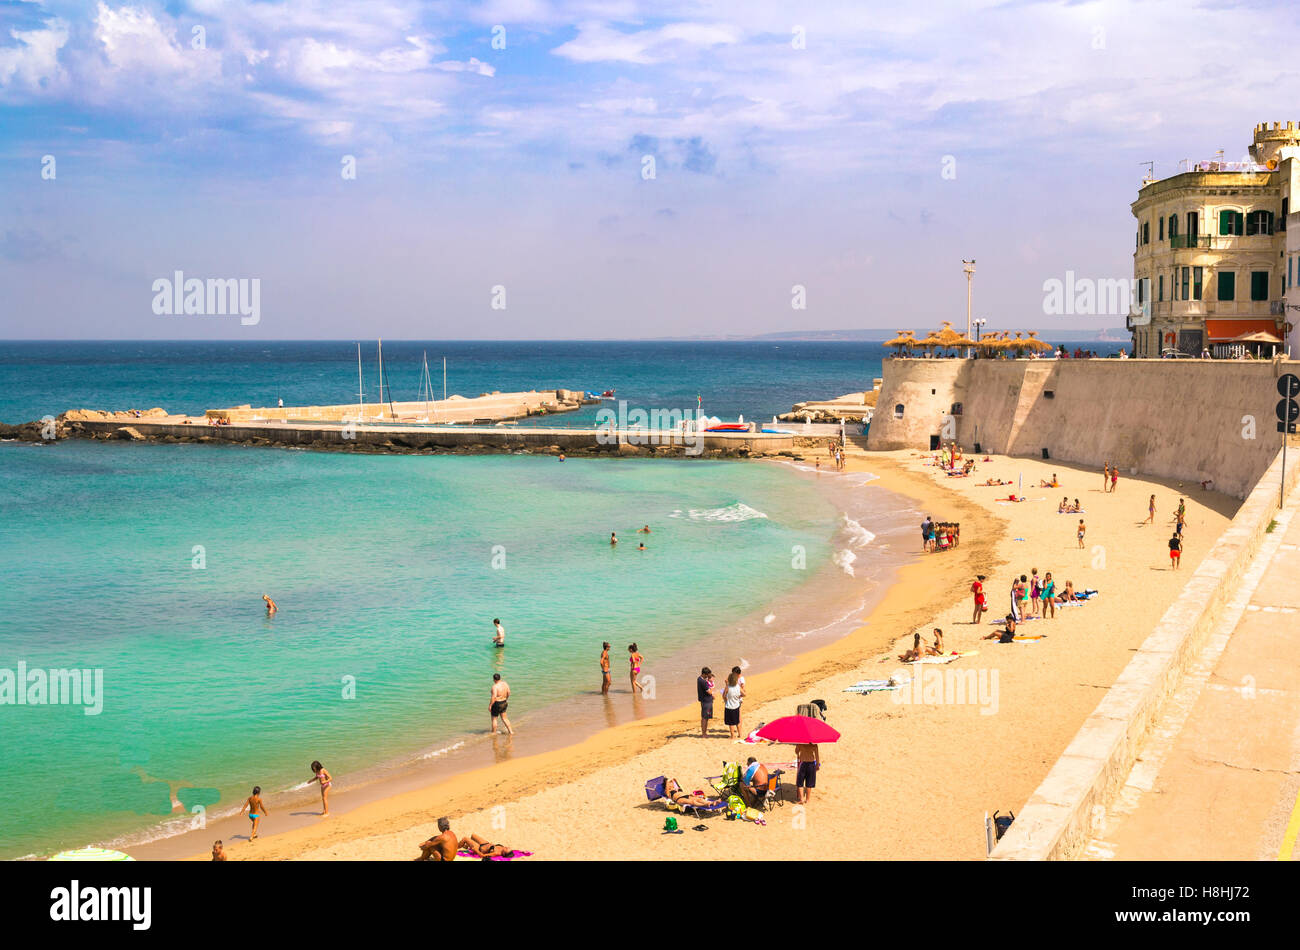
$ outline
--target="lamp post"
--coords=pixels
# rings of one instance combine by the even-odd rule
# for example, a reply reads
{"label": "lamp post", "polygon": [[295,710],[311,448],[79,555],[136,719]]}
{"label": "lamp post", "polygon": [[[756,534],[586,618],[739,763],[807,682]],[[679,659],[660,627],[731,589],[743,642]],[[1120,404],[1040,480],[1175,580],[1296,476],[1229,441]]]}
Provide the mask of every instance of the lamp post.
{"label": "lamp post", "polygon": [[982,326],[986,325],[988,319],[981,318],[973,321],[976,334],[975,338],[977,343],[979,342],[981,338]]}
{"label": "lamp post", "polygon": [[968,339],[971,331],[972,286],[975,269],[975,259],[967,260],[963,258],[964,271],[967,281],[967,320],[966,335]]}

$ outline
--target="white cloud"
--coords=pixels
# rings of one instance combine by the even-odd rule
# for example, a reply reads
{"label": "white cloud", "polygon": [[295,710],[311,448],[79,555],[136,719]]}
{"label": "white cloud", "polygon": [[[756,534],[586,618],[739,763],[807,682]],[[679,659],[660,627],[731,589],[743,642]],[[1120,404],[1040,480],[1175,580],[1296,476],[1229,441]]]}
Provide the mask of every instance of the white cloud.
{"label": "white cloud", "polygon": [[487,77],[495,76],[495,67],[471,56],[468,61],[464,62],[452,60],[435,63],[436,68],[446,71],[455,72],[470,72]]}
{"label": "white cloud", "polygon": [[16,86],[35,88],[50,80],[56,79],[62,74],[58,59],[59,50],[68,42],[68,32],[66,23],[56,18],[50,21],[45,28],[36,30],[24,30],[12,29],[9,34],[20,45],[0,47],[0,89]]}

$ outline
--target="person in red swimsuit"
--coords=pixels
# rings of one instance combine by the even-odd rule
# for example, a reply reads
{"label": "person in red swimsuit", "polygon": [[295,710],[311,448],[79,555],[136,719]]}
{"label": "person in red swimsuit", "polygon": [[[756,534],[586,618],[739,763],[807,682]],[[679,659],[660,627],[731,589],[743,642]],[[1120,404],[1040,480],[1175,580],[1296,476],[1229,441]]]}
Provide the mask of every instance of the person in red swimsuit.
{"label": "person in red swimsuit", "polygon": [[974,596],[974,610],[972,624],[979,624],[982,614],[986,609],[986,599],[983,590],[983,585],[984,575],[977,575],[976,579],[972,585],[971,590]]}

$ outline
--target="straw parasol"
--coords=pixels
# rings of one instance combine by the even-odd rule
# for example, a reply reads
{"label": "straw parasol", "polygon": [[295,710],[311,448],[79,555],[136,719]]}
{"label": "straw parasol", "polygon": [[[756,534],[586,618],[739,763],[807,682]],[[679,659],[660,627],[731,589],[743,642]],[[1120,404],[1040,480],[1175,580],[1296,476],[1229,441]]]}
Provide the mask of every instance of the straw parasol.
{"label": "straw parasol", "polygon": [[910,349],[916,345],[917,341],[912,330],[899,330],[896,338],[887,341],[883,344],[886,346],[899,348],[900,352],[903,348]]}
{"label": "straw parasol", "polygon": [[915,345],[920,347],[932,349],[936,347],[941,347],[946,345],[936,332],[931,331],[929,335],[925,338],[916,342]]}
{"label": "straw parasol", "polygon": [[1029,339],[1024,342],[1026,347],[1040,352],[1047,351],[1054,351],[1055,347],[1051,344],[1037,338],[1037,331],[1027,331]]}

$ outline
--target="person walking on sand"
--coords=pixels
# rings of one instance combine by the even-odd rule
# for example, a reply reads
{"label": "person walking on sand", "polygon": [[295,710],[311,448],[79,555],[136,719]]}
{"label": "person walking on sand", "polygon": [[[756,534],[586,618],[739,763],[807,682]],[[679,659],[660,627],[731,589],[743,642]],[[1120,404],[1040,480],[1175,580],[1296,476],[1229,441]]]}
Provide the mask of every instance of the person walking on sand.
{"label": "person walking on sand", "polygon": [[507,682],[503,680],[500,673],[494,673],[490,697],[491,734],[497,734],[497,720],[500,719],[506,730],[507,734],[513,735],[513,730],[506,713],[510,693],[510,689]]}
{"label": "person walking on sand", "polygon": [[1118,466],[1112,468],[1111,473],[1110,489],[1112,493],[1116,492],[1118,475]]}
{"label": "person walking on sand", "polygon": [[1103,492],[1109,491],[1110,479],[1111,473],[1109,463],[1107,460],[1104,464],[1103,483]]}
{"label": "person walking on sand", "polygon": [[1078,548],[1083,550],[1086,531],[1086,526],[1083,519],[1080,519],[1078,525],[1077,534]]}
{"label": "person walking on sand", "polygon": [[637,643],[633,643],[628,646],[630,667],[630,679],[633,693],[643,692],[643,688],[638,679],[643,661],[643,657],[638,651]]}
{"label": "person walking on sand", "polygon": [[251,794],[246,800],[240,811],[241,816],[246,810],[252,823],[250,837],[250,841],[257,838],[261,818],[269,813],[262,800],[260,786],[254,786]]}
{"label": "person walking on sand", "polygon": [[266,606],[267,616],[272,616],[277,612],[278,608],[274,600],[271,599],[268,595],[264,594],[262,597]]}
{"label": "person walking on sand", "polygon": [[817,744],[811,743],[797,744],[795,750],[797,765],[796,787],[799,804],[807,804],[810,798],[811,790],[816,787],[816,778],[819,767],[819,748]]}
{"label": "person walking on sand", "polygon": [[1168,543],[1171,566],[1171,570],[1178,570],[1182,551],[1182,540],[1179,534],[1175,533],[1171,537]]}
{"label": "person walking on sand", "polygon": [[972,624],[979,624],[982,617],[982,613],[986,611],[986,599],[983,588],[983,582],[985,579],[985,575],[978,575],[970,588],[974,598],[974,607]]}
{"label": "person walking on sand", "polygon": [[493,622],[495,629],[495,634],[493,640],[494,647],[505,647],[505,630],[499,618],[494,618]]}
{"label": "person walking on sand", "polygon": [[1156,505],[1155,503],[1156,497],[1153,493],[1149,498],[1148,513],[1148,517],[1144,523],[1145,524],[1153,524],[1156,510]]}
{"label": "person walking on sand", "polygon": [[1175,533],[1181,537],[1185,524],[1185,507],[1180,504],[1180,507],[1175,520],[1176,524]]}
{"label": "person walking on sand", "polygon": [[724,724],[728,727],[730,739],[737,740],[741,738],[741,708],[745,691],[743,685],[739,682],[741,678],[737,668],[734,668],[728,676],[722,693],[724,701]]}
{"label": "person walking on sand", "polygon": [[609,654],[610,646],[609,642],[603,642],[600,658],[600,666],[602,678],[601,694],[608,694],[611,684],[611,666]]}
{"label": "person walking on sand", "polygon": [[923,545],[923,551],[928,553],[931,549],[931,540],[933,536],[933,523],[929,515],[927,515],[921,525],[921,529]]}
{"label": "person walking on sand", "polygon": [[702,668],[700,675],[697,679],[697,699],[700,705],[701,713],[701,738],[707,738],[709,721],[713,718],[713,691],[712,672],[708,666]]}
{"label": "person walking on sand", "polygon": [[329,816],[328,794],[332,783],[332,778],[330,774],[322,765],[319,761],[313,761],[310,767],[313,773],[314,778],[319,782],[323,809],[321,817],[325,817]]}

